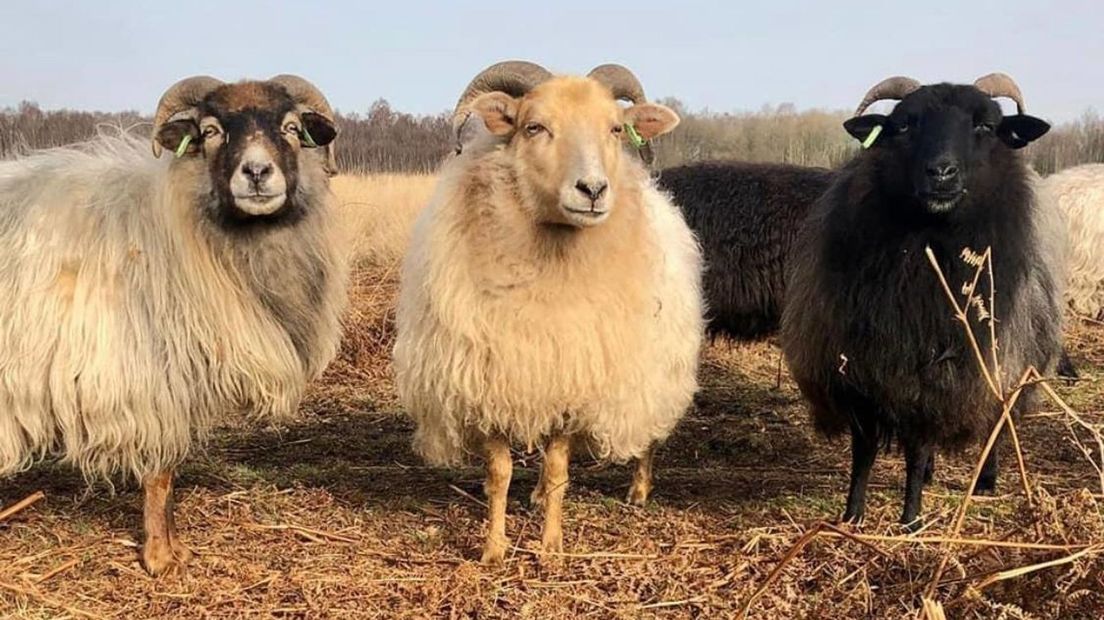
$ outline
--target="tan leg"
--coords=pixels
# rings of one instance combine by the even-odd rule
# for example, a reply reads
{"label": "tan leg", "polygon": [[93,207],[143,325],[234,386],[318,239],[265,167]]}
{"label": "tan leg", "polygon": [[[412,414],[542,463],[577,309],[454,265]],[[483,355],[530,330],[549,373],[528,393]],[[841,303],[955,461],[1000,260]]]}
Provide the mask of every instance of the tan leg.
{"label": "tan leg", "polygon": [[145,538],[142,550],[142,561],[147,571],[152,575],[158,575],[185,564],[191,559],[192,553],[178,540],[174,517],[173,486],[173,471],[166,471],[148,477],[143,483],[145,493],[144,508],[144,528]]}
{"label": "tan leg", "polygon": [[646,504],[653,485],[653,478],[652,473],[653,459],[656,446],[653,444],[637,461],[637,465],[626,501],[631,505],[642,506]]}
{"label": "tan leg", "polygon": [[487,439],[485,444],[486,460],[486,476],[484,488],[488,503],[488,529],[482,557],[482,564],[490,566],[495,566],[503,564],[508,543],[505,533],[505,522],[507,497],[513,466],[508,442],[502,437],[492,437]]}
{"label": "tan leg", "polygon": [[543,508],[545,504],[547,494],[546,467],[542,461],[539,473],[539,478],[530,496],[530,508]]}
{"label": "tan leg", "polygon": [[542,468],[542,479],[544,487],[544,500],[545,520],[542,535],[542,550],[551,553],[563,553],[562,516],[563,500],[569,479],[568,468],[570,453],[570,437],[565,435],[554,435],[546,446]]}

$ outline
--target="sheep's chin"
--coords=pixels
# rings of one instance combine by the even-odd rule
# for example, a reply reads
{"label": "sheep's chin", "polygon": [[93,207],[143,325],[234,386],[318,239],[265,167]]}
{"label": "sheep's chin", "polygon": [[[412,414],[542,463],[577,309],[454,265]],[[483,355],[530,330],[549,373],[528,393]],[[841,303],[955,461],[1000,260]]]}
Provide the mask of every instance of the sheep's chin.
{"label": "sheep's chin", "polygon": [[938,200],[928,200],[926,203],[926,207],[929,212],[933,214],[943,214],[949,212],[955,208],[960,201],[960,197],[947,200],[946,199]]}
{"label": "sheep's chin", "polygon": [[589,209],[581,210],[561,205],[560,210],[565,222],[570,225],[580,228],[590,227],[598,225],[604,222],[609,216],[609,209]]}
{"label": "sheep's chin", "polygon": [[286,194],[272,195],[274,196],[253,195],[238,197],[240,196],[234,196],[234,204],[237,209],[246,214],[253,216],[260,216],[271,215],[280,209],[286,201]]}

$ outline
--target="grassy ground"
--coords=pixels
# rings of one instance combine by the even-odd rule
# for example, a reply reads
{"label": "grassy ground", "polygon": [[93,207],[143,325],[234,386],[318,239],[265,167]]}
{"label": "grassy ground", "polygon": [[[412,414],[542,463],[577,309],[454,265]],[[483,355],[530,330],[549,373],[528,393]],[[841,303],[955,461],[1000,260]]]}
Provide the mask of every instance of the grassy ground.
{"label": "grassy ground", "polygon": [[[924,495],[929,525],[917,538],[906,539],[896,526],[904,468],[898,455],[878,461],[865,525],[803,537],[841,513],[848,468],[847,446],[814,436],[774,345],[715,343],[704,352],[703,388],[696,405],[659,455],[654,502],[641,510],[621,502],[630,478],[629,468],[575,461],[565,514],[565,557],[541,562],[532,551],[539,536],[540,516],[525,505],[537,473],[536,455],[517,453],[507,526],[516,546],[503,570],[485,570],[477,563],[483,530],[481,469],[440,470],[424,467],[408,447],[412,426],[397,407],[387,365],[396,261],[408,236],[413,215],[432,189],[431,178],[338,179],[336,186],[358,258],[346,342],[340,358],[306,400],[299,420],[277,429],[227,427],[180,472],[177,514],[181,531],[198,556],[185,572],[151,580],[136,563],[141,496],[133,486],[87,489],[77,473],[47,464],[0,485],[0,506],[42,490],[47,498],[0,523],[0,616],[26,618],[85,617],[545,617],[732,617],[753,598],[750,618],[918,617],[923,592],[945,552],[951,559],[937,595],[949,617],[1099,618],[1104,612],[1104,562],[1092,546],[1078,560],[985,585],[982,580],[1005,570],[1060,559],[1104,541],[1104,516],[1097,474],[1072,442],[1062,414],[1051,403],[1020,426],[1027,468],[1036,496],[1034,506],[1024,501],[1010,454],[998,496],[976,499],[960,537],[991,542],[939,547],[968,482],[974,456],[941,458],[935,482]],[[1091,422],[1104,422],[1104,326],[1081,322],[1071,327],[1070,343],[1087,379],[1058,391]],[[771,573],[798,541],[807,541],[772,578]],[[1041,540],[1056,548],[1028,549],[1025,544]]]}

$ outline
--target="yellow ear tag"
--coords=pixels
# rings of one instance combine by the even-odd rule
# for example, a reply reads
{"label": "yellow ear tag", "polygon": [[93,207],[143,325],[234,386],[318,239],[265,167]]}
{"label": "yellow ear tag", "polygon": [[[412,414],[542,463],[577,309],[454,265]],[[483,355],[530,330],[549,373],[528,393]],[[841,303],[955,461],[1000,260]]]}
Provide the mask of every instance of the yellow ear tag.
{"label": "yellow ear tag", "polygon": [[191,134],[185,134],[182,139],[179,145],[175,151],[175,157],[179,159],[186,153],[187,148],[190,143],[192,139]]}
{"label": "yellow ear tag", "polygon": [[862,143],[862,149],[869,149],[874,143],[881,133],[882,133],[883,127],[882,125],[876,125],[871,131],[866,138]]}

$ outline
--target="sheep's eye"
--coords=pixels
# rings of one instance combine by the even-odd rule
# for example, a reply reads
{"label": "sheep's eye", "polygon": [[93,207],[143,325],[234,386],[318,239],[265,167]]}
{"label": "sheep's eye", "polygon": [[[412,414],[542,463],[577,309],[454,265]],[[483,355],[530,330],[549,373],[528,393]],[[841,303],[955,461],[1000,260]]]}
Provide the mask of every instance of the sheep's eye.
{"label": "sheep's eye", "polygon": [[986,123],[982,123],[975,125],[974,130],[976,134],[981,135],[989,134],[993,132],[995,128],[992,124]]}
{"label": "sheep's eye", "polygon": [[221,130],[217,127],[213,125],[209,125],[202,130],[202,137],[205,139],[211,138],[220,134]]}
{"label": "sheep's eye", "polygon": [[615,125],[611,130],[612,133],[616,135],[619,134],[623,133],[623,126],[619,124],[620,125]]}
{"label": "sheep's eye", "polygon": [[297,137],[300,133],[300,129],[298,125],[293,122],[289,122],[284,126],[283,131],[289,134],[293,134]]}
{"label": "sheep's eye", "polygon": [[524,128],[527,135],[534,136],[546,130],[545,126],[535,122],[531,122],[526,124]]}

